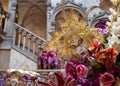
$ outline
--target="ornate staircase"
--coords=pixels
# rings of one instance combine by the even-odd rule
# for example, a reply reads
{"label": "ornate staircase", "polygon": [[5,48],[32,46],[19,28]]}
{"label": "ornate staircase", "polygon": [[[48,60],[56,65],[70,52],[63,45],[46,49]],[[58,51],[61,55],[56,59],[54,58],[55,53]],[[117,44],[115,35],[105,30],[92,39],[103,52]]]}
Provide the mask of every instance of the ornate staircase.
{"label": "ornate staircase", "polygon": [[12,47],[21,53],[25,55],[32,60],[36,62],[37,62],[37,58],[36,57],[40,54],[43,44],[44,46],[47,42],[47,41],[38,36],[25,28],[15,23],[14,26],[15,26],[14,30],[13,39],[13,43]]}
{"label": "ornate staircase", "polygon": [[[11,46],[11,50],[10,57],[8,57],[10,61],[9,68],[13,68],[10,65],[12,64],[16,66],[14,62],[15,62],[15,60],[16,58],[22,60],[24,59],[24,60],[28,59],[27,60],[26,62],[30,61],[31,62],[33,63],[26,63],[29,67],[29,64],[33,65],[31,64],[34,63],[34,65],[37,65],[37,58],[39,55],[42,49],[42,45],[43,47],[47,42],[47,41],[33,33],[27,29],[15,23],[14,24],[13,35],[13,39],[10,41],[13,42]],[[5,40],[6,42],[7,36],[6,36],[7,34],[4,29],[5,28],[1,29],[0,30],[0,46],[3,46],[1,45]],[[3,60],[4,56],[5,55],[0,55],[1,59],[0,59],[1,61],[5,61],[6,59]],[[22,64],[20,63],[18,62],[18,64]],[[1,47],[0,50],[2,49]],[[6,45],[5,43],[4,45]],[[19,61],[21,62],[23,61]],[[16,68],[18,67],[14,67]],[[18,54],[20,55],[17,55]],[[36,69],[36,66],[35,67]]]}

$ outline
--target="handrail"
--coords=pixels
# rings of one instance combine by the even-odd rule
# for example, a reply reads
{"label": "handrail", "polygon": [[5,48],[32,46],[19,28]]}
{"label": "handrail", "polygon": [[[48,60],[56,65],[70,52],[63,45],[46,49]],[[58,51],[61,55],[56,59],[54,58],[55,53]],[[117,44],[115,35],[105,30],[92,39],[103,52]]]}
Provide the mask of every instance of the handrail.
{"label": "handrail", "polygon": [[44,39],[38,36],[25,28],[15,23],[16,26],[21,28],[27,32],[31,34],[39,39],[40,39],[46,43],[48,42]]}
{"label": "handrail", "polygon": [[14,26],[13,42],[13,47],[14,45],[19,48],[20,51],[25,52],[30,55],[31,55],[32,58],[36,59],[36,58],[41,52],[42,46],[47,44],[47,41],[44,39],[38,36],[27,29],[15,23]]}

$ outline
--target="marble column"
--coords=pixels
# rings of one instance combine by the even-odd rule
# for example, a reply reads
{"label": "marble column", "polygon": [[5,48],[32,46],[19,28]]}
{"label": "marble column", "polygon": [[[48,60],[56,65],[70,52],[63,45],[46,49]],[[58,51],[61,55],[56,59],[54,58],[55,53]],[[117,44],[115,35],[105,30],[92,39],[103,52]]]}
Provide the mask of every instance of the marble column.
{"label": "marble column", "polygon": [[47,31],[46,29],[47,33],[46,36],[47,38],[45,39],[50,40],[50,35],[49,33],[51,30],[50,31],[51,27],[51,0],[48,0],[47,3]]}

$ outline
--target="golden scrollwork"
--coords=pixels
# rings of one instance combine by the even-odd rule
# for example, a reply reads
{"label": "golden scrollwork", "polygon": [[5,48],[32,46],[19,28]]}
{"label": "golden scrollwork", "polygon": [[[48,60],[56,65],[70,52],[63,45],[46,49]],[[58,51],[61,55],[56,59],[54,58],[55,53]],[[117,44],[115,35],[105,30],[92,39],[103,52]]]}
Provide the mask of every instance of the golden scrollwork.
{"label": "golden scrollwork", "polygon": [[[59,21],[59,22],[61,29],[60,31],[55,31],[50,33],[52,37],[51,40],[50,40],[45,48],[49,49],[50,50],[56,51],[58,55],[58,57],[61,57],[67,54],[70,57],[72,57],[72,54],[74,50],[79,49],[76,47],[83,47],[79,45],[78,46],[78,41],[81,39],[85,40],[84,41],[87,45],[88,47],[91,44],[93,39],[101,39],[102,35],[102,34],[99,33],[94,27],[88,28],[87,25],[87,17],[84,18],[80,20],[79,18],[79,14],[75,11],[72,9],[70,9],[70,13],[67,16],[67,17],[63,23],[63,21]],[[73,49],[71,49],[71,45],[72,47],[75,46],[77,46]],[[99,40],[102,41],[104,40]]]}

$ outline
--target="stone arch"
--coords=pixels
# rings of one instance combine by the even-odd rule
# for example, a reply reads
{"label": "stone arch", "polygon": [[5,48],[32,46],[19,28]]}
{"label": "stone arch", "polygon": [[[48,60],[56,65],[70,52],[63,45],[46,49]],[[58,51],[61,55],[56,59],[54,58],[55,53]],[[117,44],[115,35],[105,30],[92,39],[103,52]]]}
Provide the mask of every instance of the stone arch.
{"label": "stone arch", "polygon": [[[28,14],[29,16],[29,12],[32,11],[30,10],[34,8],[41,12],[43,15],[41,16],[46,16],[46,14],[40,7],[36,5],[33,5],[30,7],[29,8],[26,12],[23,18],[22,23],[24,23],[24,18],[25,20]],[[40,13],[39,12],[39,14],[40,14]]]}
{"label": "stone arch", "polygon": [[[65,9],[72,9],[78,11],[84,18],[85,14],[85,9],[82,8],[82,6],[80,6],[72,2],[68,1],[69,2],[65,2]],[[60,3],[59,5],[56,5],[58,6],[54,8],[51,15],[53,16],[51,16],[51,20],[54,24],[55,22],[55,18],[57,14],[61,11],[63,10],[61,9],[62,7]]]}
{"label": "stone arch", "polygon": [[[63,15],[62,11],[61,11],[56,15],[55,20],[55,30],[57,31],[61,30],[60,22],[64,22],[65,21]],[[70,12],[73,10],[75,14],[73,15],[78,16],[79,20],[79,21],[83,18],[82,13],[81,15],[78,11],[71,9],[65,9],[66,15],[67,16],[69,16]]]}
{"label": "stone arch", "polygon": [[108,15],[105,11],[104,13],[100,13],[100,14],[95,16],[92,18],[91,19],[89,22],[89,27],[92,26],[93,26],[97,23],[99,22],[97,21],[104,19],[102,20],[107,20],[108,22]]}

